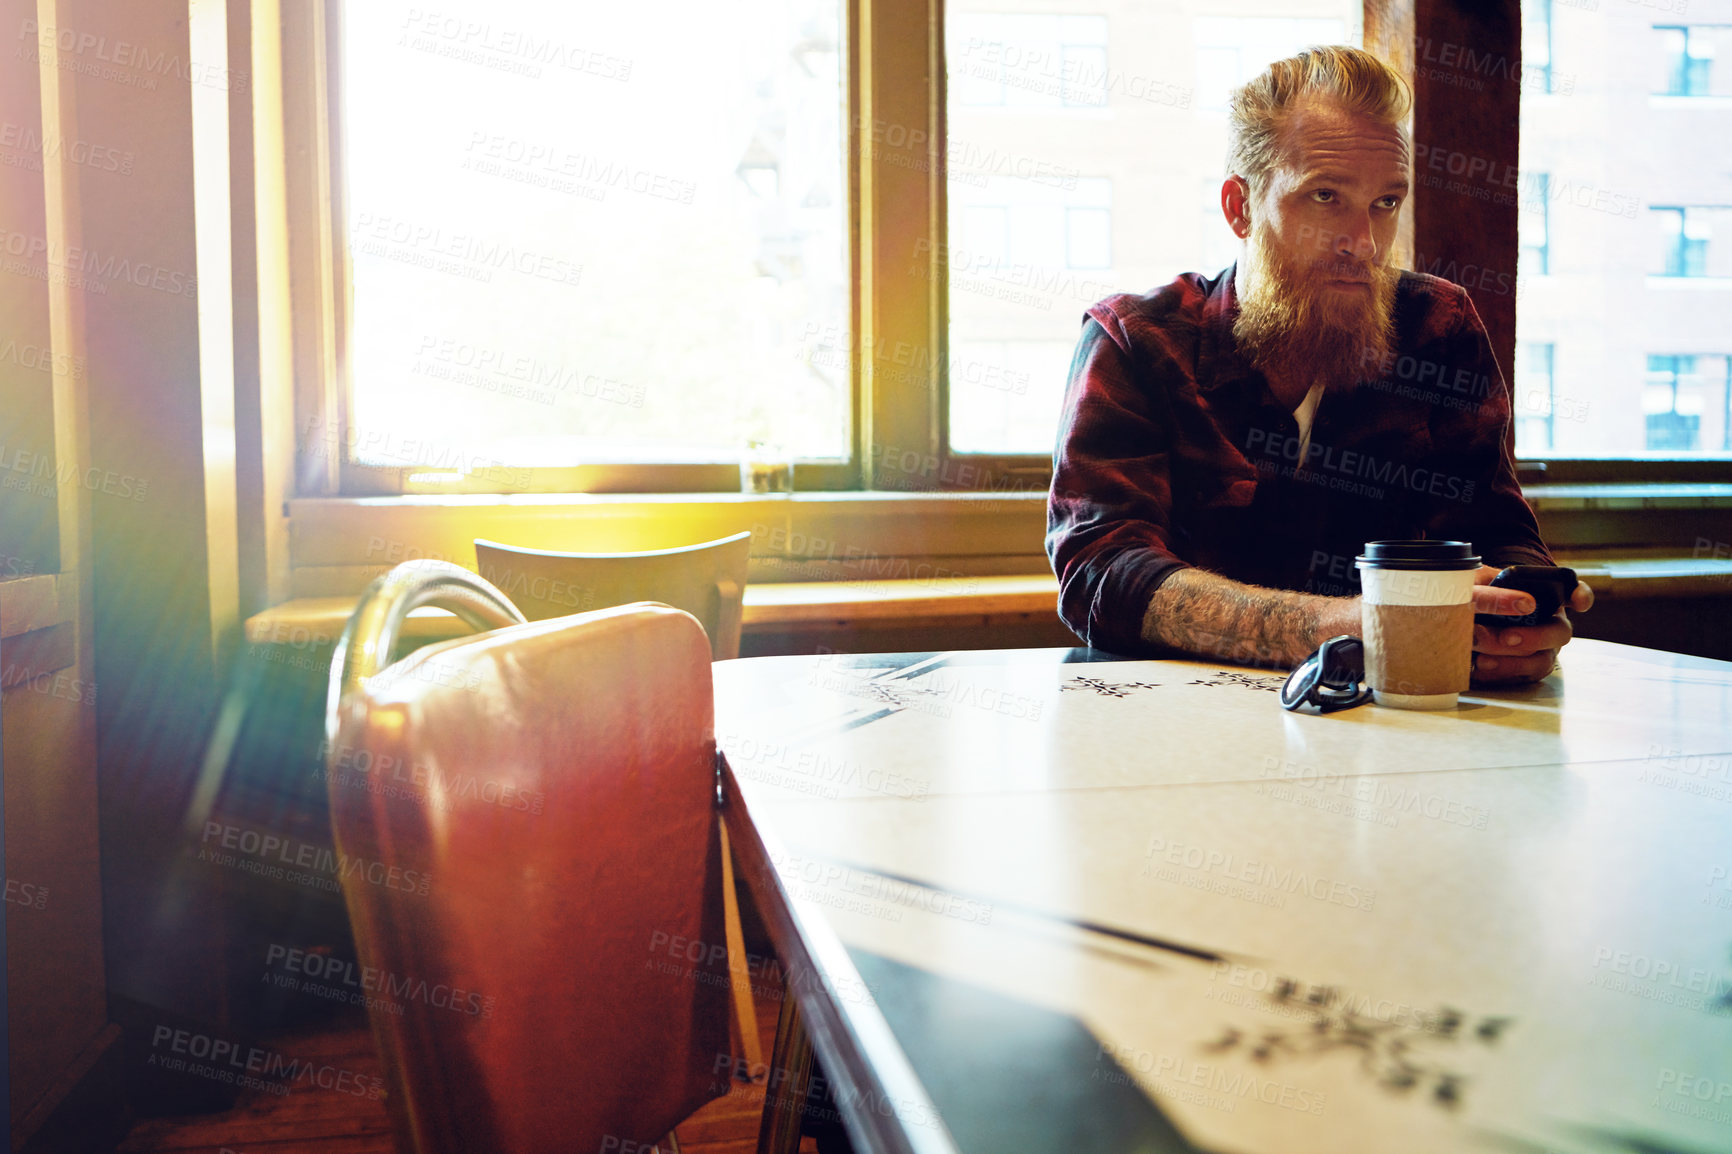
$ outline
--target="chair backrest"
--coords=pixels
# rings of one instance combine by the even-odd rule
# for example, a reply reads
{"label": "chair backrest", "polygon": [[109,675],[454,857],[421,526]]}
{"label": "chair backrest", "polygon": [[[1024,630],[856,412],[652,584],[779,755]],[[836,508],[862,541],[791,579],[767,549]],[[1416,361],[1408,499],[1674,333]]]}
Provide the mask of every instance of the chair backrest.
{"label": "chair backrest", "polygon": [[498,630],[425,648],[355,685],[334,704],[327,778],[339,868],[360,957],[347,978],[365,1000],[386,1072],[400,1150],[417,1154],[505,1151],[536,1154],[653,1142],[715,1094],[714,1065],[729,1048],[726,987],[694,978],[681,949],[723,943],[709,647],[695,619],[665,605],[632,605]]}
{"label": "chair backrest", "polygon": [[640,601],[656,601],[687,611],[700,621],[710,639],[713,659],[737,658],[740,644],[741,608],[747,577],[751,532],[686,547],[644,552],[602,554],[548,551],[515,547],[483,539],[475,541],[480,576],[503,590],[531,621]]}

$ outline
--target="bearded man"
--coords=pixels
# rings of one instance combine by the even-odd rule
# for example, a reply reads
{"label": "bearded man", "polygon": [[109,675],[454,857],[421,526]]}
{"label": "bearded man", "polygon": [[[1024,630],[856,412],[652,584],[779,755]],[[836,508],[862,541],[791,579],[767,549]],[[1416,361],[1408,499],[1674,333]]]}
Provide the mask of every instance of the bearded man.
{"label": "bearded man", "polygon": [[[1444,280],[1390,267],[1399,214],[1410,187],[1409,89],[1401,77],[1370,54],[1348,47],[1323,47],[1277,62],[1234,94],[1222,212],[1245,248],[1241,261],[1212,278],[1192,273],[1151,294],[1113,296],[1088,309],[1066,396],[1049,501],[1047,551],[1061,584],[1059,615],[1088,644],[1119,653],[1181,652],[1276,666],[1294,666],[1326,638],[1361,631],[1356,556],[1370,540],[1430,538],[1472,541],[1483,562],[1474,596],[1476,613],[1530,613],[1528,595],[1485,585],[1502,565],[1553,563],[1517,483],[1507,445],[1510,402],[1484,328],[1465,290]],[[1475,625],[1475,680],[1492,684],[1542,679],[1572,631],[1563,610],[1551,624],[1503,631]],[[1580,584],[1570,605],[1585,611],[1593,596]]]}

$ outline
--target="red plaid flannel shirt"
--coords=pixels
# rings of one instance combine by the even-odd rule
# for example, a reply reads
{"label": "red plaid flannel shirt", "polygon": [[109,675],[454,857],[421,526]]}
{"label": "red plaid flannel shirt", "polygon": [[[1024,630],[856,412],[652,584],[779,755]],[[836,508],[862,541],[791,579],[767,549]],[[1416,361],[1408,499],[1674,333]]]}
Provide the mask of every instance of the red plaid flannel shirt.
{"label": "red plaid flannel shirt", "polygon": [[1517,483],[1508,449],[1509,397],[1484,328],[1464,289],[1439,278],[1403,271],[1397,290],[1393,350],[1372,381],[1346,393],[1326,392],[1317,409],[1303,461],[1295,416],[1276,402],[1263,376],[1237,351],[1231,331],[1237,308],[1231,268],[1212,278],[1190,273],[1148,296],[1115,295],[1088,309],[1066,392],[1049,499],[1046,550],[1061,584],[1059,615],[1087,644],[1122,654],[1149,652],[1140,627],[1150,597],[1173,571],[1195,565],[1244,583],[1330,595],[1357,595],[1356,556],[1368,540],[1428,538],[1470,540],[1486,565],[1553,563]]}

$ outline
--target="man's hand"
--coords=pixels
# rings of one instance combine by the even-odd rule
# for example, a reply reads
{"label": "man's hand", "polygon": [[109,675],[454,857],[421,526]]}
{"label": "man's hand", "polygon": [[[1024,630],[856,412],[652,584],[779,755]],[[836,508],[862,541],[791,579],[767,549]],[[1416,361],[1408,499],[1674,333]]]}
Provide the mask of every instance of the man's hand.
{"label": "man's hand", "polygon": [[[1484,685],[1517,684],[1539,681],[1554,669],[1558,650],[1571,639],[1573,632],[1565,608],[1560,608],[1552,621],[1538,626],[1516,626],[1496,629],[1475,623],[1473,683]],[[1473,600],[1475,613],[1517,616],[1532,612],[1534,605],[1531,595],[1515,589],[1490,588],[1489,582],[1500,570],[1482,565],[1476,573]],[[1569,607],[1581,613],[1593,605],[1593,592],[1583,581],[1578,583],[1569,600]]]}

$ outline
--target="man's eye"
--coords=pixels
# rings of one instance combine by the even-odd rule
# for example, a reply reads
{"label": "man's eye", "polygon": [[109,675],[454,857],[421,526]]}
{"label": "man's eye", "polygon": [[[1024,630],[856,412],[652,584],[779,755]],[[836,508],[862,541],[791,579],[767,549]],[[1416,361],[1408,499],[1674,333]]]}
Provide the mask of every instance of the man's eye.
{"label": "man's eye", "polygon": [[1314,200],[1320,203],[1330,203],[1334,201],[1335,197],[1333,190],[1325,189],[1318,189],[1313,192],[1312,196]]}
{"label": "man's eye", "polygon": [[1399,207],[1401,198],[1397,196],[1391,195],[1379,199],[1377,203],[1380,207],[1393,210]]}

